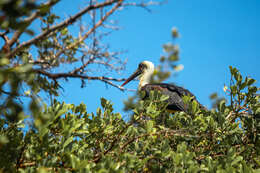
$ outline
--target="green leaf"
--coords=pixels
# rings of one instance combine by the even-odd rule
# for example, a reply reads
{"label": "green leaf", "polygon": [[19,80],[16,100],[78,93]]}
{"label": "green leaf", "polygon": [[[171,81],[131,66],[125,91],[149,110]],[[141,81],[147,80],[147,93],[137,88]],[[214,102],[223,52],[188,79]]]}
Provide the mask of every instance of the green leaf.
{"label": "green leaf", "polygon": [[219,104],[219,111],[223,113],[224,112],[226,107],[225,104],[225,100],[222,100]]}
{"label": "green leaf", "polygon": [[106,99],[102,97],[101,100],[101,104],[102,108],[106,108],[107,102],[107,100]]}
{"label": "green leaf", "polygon": [[105,134],[111,134],[113,132],[114,126],[112,125],[107,125],[104,131]]}
{"label": "green leaf", "polygon": [[243,159],[243,157],[242,156],[238,156],[235,158],[236,159],[232,161],[231,165],[233,166],[237,164],[237,163],[242,161]]}
{"label": "green leaf", "polygon": [[28,35],[33,36],[34,35],[34,31],[30,29],[26,29],[25,31]]}
{"label": "green leaf", "polygon": [[237,92],[237,89],[235,85],[231,86],[230,85],[231,93],[234,97],[235,96]]}
{"label": "green leaf", "polygon": [[258,88],[257,90],[257,87],[253,86],[250,86],[248,87],[249,93],[253,94],[257,92]]}
{"label": "green leaf", "polygon": [[169,96],[165,95],[162,95],[160,98],[161,103],[162,102],[167,100],[168,98],[169,100]]}
{"label": "green leaf", "polygon": [[149,134],[150,131],[151,133],[153,128],[154,122],[152,120],[148,120],[146,125],[146,129]]}
{"label": "green leaf", "polygon": [[246,81],[242,83],[239,87],[240,90],[243,90],[248,84]]}
{"label": "green leaf", "polygon": [[165,52],[169,52],[174,51],[174,45],[170,44],[164,44],[163,47]]}
{"label": "green leaf", "polygon": [[69,136],[71,137],[67,138],[63,145],[63,149],[64,148],[72,142],[74,137],[73,136]]}
{"label": "green leaf", "polygon": [[63,28],[61,31],[62,36],[63,35],[67,35],[68,33],[68,29],[67,28]]}
{"label": "green leaf", "polygon": [[78,163],[79,165],[79,160],[75,155],[71,154],[70,155],[70,160],[72,167],[73,168],[77,168]]}
{"label": "green leaf", "polygon": [[258,107],[255,112],[255,114],[260,114],[260,107]]}
{"label": "green leaf", "polygon": [[251,78],[248,78],[248,82],[247,85],[249,86],[255,83],[257,81]]}
{"label": "green leaf", "polygon": [[233,76],[234,75],[234,71],[232,66],[229,66],[230,72]]}
{"label": "green leaf", "polygon": [[1,58],[0,59],[0,66],[8,65],[10,63],[9,59],[3,57]]}
{"label": "green leaf", "polygon": [[[258,159],[259,158],[254,158],[254,161],[258,164],[256,165],[260,166],[260,158]],[[259,170],[260,170],[260,169],[259,168]]]}
{"label": "green leaf", "polygon": [[104,143],[101,142],[99,145],[102,152],[104,152]]}
{"label": "green leaf", "polygon": [[[9,142],[8,138],[6,136],[2,135],[0,135],[0,146],[6,144]],[[0,148],[1,148],[2,147],[0,147]]]}
{"label": "green leaf", "polygon": [[192,114],[195,114],[197,112],[198,108],[198,104],[194,99],[192,102]]}

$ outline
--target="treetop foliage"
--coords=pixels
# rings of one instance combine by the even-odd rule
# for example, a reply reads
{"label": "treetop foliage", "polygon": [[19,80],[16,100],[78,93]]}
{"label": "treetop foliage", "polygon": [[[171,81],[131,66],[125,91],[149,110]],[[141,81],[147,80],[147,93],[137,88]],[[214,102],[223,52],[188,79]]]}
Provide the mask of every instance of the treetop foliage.
{"label": "treetop foliage", "polygon": [[128,122],[124,121],[120,113],[114,113],[112,103],[104,98],[100,98],[102,108],[98,108],[96,113],[87,113],[87,106],[83,103],[77,106],[72,104],[61,103],[55,100],[52,106],[45,106],[42,111],[39,111],[32,127],[25,134],[23,131],[25,124],[24,120],[4,126],[5,122],[1,119],[0,157],[2,170],[9,171],[32,172],[36,171],[47,172],[84,172],[88,171],[93,172],[216,172],[256,172],[260,170],[260,132],[260,106],[259,97],[256,93],[257,89],[253,84],[255,80],[247,78],[243,79],[237,69],[230,67],[232,75],[231,85],[225,90],[230,97],[230,104],[223,101],[219,104],[217,110],[200,110],[196,102],[190,102],[192,110],[190,114],[179,112],[172,115],[165,110],[167,103],[163,102],[167,97],[157,92],[151,93],[149,99],[139,101],[139,106],[135,108],[132,121]]}

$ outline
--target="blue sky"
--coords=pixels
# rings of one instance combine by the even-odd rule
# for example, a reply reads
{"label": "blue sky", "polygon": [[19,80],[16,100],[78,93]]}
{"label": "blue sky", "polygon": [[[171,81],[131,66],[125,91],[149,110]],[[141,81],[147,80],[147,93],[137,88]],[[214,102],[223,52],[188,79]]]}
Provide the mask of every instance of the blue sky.
{"label": "blue sky", "polygon": [[[127,50],[127,52],[121,56],[128,59],[128,63],[125,70],[118,77],[128,77],[136,68],[139,62],[144,60],[148,60],[157,64],[161,55],[163,54],[162,45],[172,41],[171,36],[171,31],[172,27],[176,27],[182,36],[177,41],[180,47],[180,59],[179,63],[184,65],[184,70],[180,72],[177,76],[171,77],[167,82],[173,82],[188,89],[195,94],[200,102],[210,108],[210,102],[209,95],[215,91],[224,96],[223,85],[228,83],[230,78],[228,65],[231,65],[238,68],[244,76],[249,76],[254,78],[258,81],[257,85],[259,86],[260,76],[260,11],[260,1],[256,0],[219,0],[211,1],[207,0],[193,1],[170,0],[166,5],[152,7],[152,13],[149,13],[143,9],[139,8],[129,8],[118,12],[109,19],[117,20],[121,30],[115,32],[107,38],[107,41],[113,49],[122,50]],[[116,112],[121,112],[125,117],[128,113],[122,113],[123,101],[133,94],[132,92],[122,92],[117,89],[99,82],[93,81],[87,84],[86,88],[80,89],[80,80],[70,80],[63,85],[65,91],[61,92],[60,101],[77,104],[84,102],[87,106],[88,112],[94,112],[100,105],[100,98],[103,97],[112,101]],[[72,2],[67,0],[60,3],[57,9],[66,14],[66,9],[70,9]],[[136,90],[138,83],[133,82],[125,87]],[[70,13],[76,12],[74,8]],[[117,76],[117,74],[112,75]]]}

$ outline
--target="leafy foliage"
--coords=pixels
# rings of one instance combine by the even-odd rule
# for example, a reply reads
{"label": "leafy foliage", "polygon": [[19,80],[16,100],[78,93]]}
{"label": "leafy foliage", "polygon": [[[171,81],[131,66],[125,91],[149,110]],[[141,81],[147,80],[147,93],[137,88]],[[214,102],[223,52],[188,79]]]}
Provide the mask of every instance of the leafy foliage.
{"label": "leafy foliage", "polygon": [[[25,122],[21,120],[7,125],[1,119],[0,152],[1,166],[3,171],[10,171],[31,172],[38,171],[45,172],[49,171],[68,172],[150,172],[254,172],[260,171],[260,119],[259,114],[260,106],[259,97],[256,93],[258,89],[253,85],[254,80],[246,77],[244,81],[239,72],[234,68],[230,67],[232,75],[232,84],[228,94],[232,95],[231,105],[227,105],[223,100],[218,106],[217,110],[201,110],[195,105],[191,115],[183,112],[178,112],[173,115],[165,111],[166,103],[162,101],[168,98],[157,92],[151,93],[149,99],[139,102],[139,106],[134,109],[134,121],[126,122],[122,119],[121,114],[113,112],[113,107],[110,101],[101,98],[102,109],[98,108],[96,114],[88,113],[85,104],[75,105],[62,103],[55,101],[52,106],[45,106],[42,111],[38,112],[39,117],[27,132],[23,134]],[[156,120],[164,114],[168,115],[164,122]],[[193,101],[192,105],[197,103]]]}

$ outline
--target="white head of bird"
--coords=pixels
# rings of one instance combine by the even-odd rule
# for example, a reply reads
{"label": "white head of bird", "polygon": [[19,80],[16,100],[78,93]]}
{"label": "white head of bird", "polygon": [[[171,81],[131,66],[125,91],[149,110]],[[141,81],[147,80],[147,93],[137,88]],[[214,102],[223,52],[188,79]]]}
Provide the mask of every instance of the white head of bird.
{"label": "white head of bird", "polygon": [[136,71],[121,85],[121,87],[128,83],[129,82],[134,79],[138,76],[139,76],[139,80],[140,80],[138,88],[139,90],[144,86],[147,84],[149,84],[151,78],[154,72],[154,64],[152,62],[148,61],[144,61],[140,63]]}

